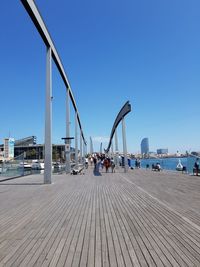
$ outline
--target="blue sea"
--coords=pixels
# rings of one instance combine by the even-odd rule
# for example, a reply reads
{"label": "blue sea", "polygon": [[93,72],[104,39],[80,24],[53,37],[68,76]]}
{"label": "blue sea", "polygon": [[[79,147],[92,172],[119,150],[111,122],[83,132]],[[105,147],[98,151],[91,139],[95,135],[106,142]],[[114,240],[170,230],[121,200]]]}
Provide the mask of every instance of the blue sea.
{"label": "blue sea", "polygon": [[[178,158],[168,158],[150,159],[142,159],[141,162],[141,168],[146,168],[146,166],[148,163],[151,169],[152,164],[155,164],[159,162],[161,166],[161,168],[165,170],[169,170],[176,171],[177,164],[178,164],[180,159],[181,163],[181,164],[187,168],[187,172],[190,173],[194,172],[193,171],[194,164],[196,160],[196,157],[187,157],[181,158],[182,157]],[[131,167],[135,167],[135,160],[131,159],[130,161]]]}

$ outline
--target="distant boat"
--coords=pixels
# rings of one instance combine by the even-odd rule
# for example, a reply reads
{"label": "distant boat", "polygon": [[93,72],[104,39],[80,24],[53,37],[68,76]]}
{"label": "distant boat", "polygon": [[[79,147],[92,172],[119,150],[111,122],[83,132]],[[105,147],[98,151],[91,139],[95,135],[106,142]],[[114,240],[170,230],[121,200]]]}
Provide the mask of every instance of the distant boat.
{"label": "distant boat", "polygon": [[53,164],[53,168],[56,169],[62,169],[64,167],[62,166],[66,166],[58,162],[57,162]]}
{"label": "distant boat", "polygon": [[183,170],[183,166],[180,159],[179,160],[179,161],[176,168],[177,171],[182,171]]}
{"label": "distant boat", "polygon": [[32,168],[30,164],[26,162],[20,162],[20,168],[29,169],[31,169]]}
{"label": "distant boat", "polygon": [[32,169],[37,170],[44,170],[44,163],[43,162],[35,161],[34,161],[31,166]]}

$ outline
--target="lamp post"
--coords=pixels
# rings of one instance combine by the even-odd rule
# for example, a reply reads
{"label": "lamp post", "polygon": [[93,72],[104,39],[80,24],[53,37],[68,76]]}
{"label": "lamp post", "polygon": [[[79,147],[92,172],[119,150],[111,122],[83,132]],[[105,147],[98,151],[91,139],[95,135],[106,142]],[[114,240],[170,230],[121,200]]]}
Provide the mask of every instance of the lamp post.
{"label": "lamp post", "polygon": [[61,139],[65,141],[65,165],[66,163],[65,168],[66,173],[71,173],[70,157],[70,150],[71,140],[75,138],[73,137],[65,137]]}

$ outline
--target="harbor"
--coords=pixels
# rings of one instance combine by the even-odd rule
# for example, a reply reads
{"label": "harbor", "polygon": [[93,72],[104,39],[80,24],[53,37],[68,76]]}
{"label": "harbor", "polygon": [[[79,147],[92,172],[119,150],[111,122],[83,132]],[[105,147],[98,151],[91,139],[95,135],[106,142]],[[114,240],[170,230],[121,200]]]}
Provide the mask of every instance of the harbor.
{"label": "harbor", "polygon": [[[190,157],[177,157],[161,158],[145,159],[141,159],[141,168],[146,168],[147,164],[148,164],[150,168],[152,165],[153,164],[159,163],[162,169],[162,170],[173,171],[178,171],[177,166],[179,166],[179,162],[181,165],[181,169],[180,167],[179,171],[182,171],[182,167],[185,167],[186,171],[184,171],[190,175],[193,174],[193,170],[196,159],[200,157],[188,156]],[[130,166],[133,167],[135,167],[135,160],[131,160],[130,162]]]}
{"label": "harbor", "polygon": [[42,175],[31,175],[0,183],[0,199],[1,203],[0,224],[0,266],[143,266],[200,266],[200,188],[199,177],[184,175],[179,173],[155,172],[139,169],[131,170],[126,173],[120,168],[114,173],[106,173],[102,169],[97,175],[91,166],[81,175],[53,175],[52,185],[44,185]]}

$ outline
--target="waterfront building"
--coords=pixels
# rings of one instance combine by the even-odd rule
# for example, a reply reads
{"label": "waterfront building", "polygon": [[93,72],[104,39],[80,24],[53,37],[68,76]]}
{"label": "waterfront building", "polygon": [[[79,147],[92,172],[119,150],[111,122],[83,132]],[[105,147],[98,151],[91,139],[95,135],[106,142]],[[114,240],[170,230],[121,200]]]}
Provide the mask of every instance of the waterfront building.
{"label": "waterfront building", "polygon": [[[27,160],[36,160],[34,159],[40,160],[44,160],[44,144],[37,144],[36,142],[36,138],[35,136],[31,136],[18,140],[16,140],[13,145],[13,157],[17,157],[23,154],[24,154],[24,159]],[[65,161],[65,144],[53,144],[52,147],[52,157],[53,161],[57,161],[61,162]],[[4,140],[4,144],[1,144],[0,147],[1,154],[3,154],[3,158],[6,160],[12,159],[12,157],[9,157],[9,138],[5,138]],[[71,153],[71,159],[75,158],[74,157],[74,148],[70,147]]]}
{"label": "waterfront building", "polygon": [[36,136],[28,136],[30,137],[26,137],[15,141],[15,146],[19,146],[32,145],[36,145],[37,141],[37,140]]}
{"label": "waterfront building", "polygon": [[148,155],[149,153],[149,142],[148,138],[143,138],[141,142],[141,155]]}
{"label": "waterfront building", "polygon": [[157,149],[157,154],[160,155],[164,154],[168,154],[168,149],[166,148],[160,148],[162,149]]}
{"label": "waterfront building", "polygon": [[4,151],[3,147],[0,147],[0,164],[4,159]]}
{"label": "waterfront building", "polygon": [[14,157],[14,142],[15,142],[13,138],[6,138],[5,137],[3,146],[4,158],[8,160],[10,159],[13,159]]}

